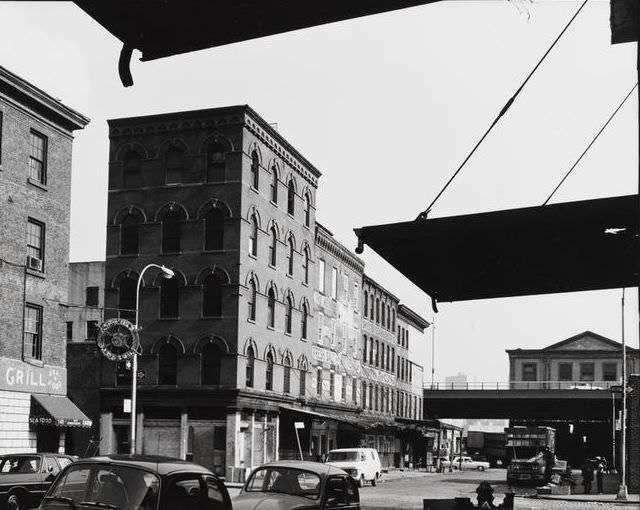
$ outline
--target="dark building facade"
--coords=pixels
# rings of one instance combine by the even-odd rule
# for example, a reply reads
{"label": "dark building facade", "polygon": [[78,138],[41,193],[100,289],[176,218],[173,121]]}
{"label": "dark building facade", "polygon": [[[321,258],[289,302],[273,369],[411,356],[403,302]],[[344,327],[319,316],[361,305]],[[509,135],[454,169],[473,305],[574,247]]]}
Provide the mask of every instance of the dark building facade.
{"label": "dark building facade", "polygon": [[3,236],[0,245],[0,432],[0,454],[18,451],[64,451],[67,422],[59,415],[52,416],[42,407],[52,403],[73,407],[66,397],[65,305],[67,301],[72,144],[74,131],[83,128],[90,120],[1,66],[0,68],[0,228]]}
{"label": "dark building facade", "polygon": [[[410,369],[401,372],[391,348],[409,358],[407,347],[399,347],[390,314],[379,327],[387,341],[377,367],[369,354],[362,351],[364,285],[364,263],[333,238],[330,231],[316,223],[316,191],[321,173],[248,105],[110,120],[109,199],[104,294],[104,319],[117,316],[134,321],[137,308],[141,344],[138,371],[136,450],[141,453],[166,455],[194,460],[233,480],[241,480],[248,469],[270,460],[300,457],[294,423],[305,424],[299,431],[303,458],[318,459],[331,448],[371,444],[388,447],[388,465],[400,465],[402,448],[397,436],[406,425],[395,422],[396,415],[409,420],[421,414],[413,398],[396,396],[397,387],[413,395]],[[90,385],[78,388],[78,395],[99,417],[100,452],[129,452],[130,415],[122,405],[131,395],[131,371],[128,362],[114,362],[98,355],[93,364],[99,376],[92,400]],[[78,352],[78,359],[91,359],[90,347],[71,341],[68,348]],[[149,264],[163,265],[175,272],[168,280],[153,266],[140,277]],[[78,290],[90,284],[77,282]]]}

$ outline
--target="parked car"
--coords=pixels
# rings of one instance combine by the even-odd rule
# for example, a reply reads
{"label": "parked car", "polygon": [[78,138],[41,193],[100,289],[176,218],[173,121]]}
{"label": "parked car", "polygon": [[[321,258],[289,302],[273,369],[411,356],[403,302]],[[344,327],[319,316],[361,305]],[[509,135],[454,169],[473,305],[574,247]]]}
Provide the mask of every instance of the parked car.
{"label": "parked car", "polygon": [[154,456],[139,456],[111,455],[77,460],[62,471],[45,495],[39,505],[38,510],[71,510],[104,508],[114,510],[231,510],[232,506],[230,498],[224,483],[208,469],[193,463],[170,458]]}
{"label": "parked car", "polygon": [[9,510],[23,510],[37,506],[44,494],[60,471],[74,461],[74,457],[62,454],[46,453],[26,453],[22,454],[10,454],[0,456],[0,509],[5,508]]}
{"label": "parked car", "polygon": [[358,487],[354,479],[343,470],[325,463],[301,461],[278,461],[258,467],[249,476],[240,493],[233,501],[234,510],[253,510],[259,508],[273,510],[295,510],[299,509],[312,510],[338,507],[342,509],[355,510],[360,508]]}
{"label": "parked car", "polygon": [[338,449],[330,450],[325,461],[327,463],[344,470],[358,482],[359,487],[362,487],[366,481],[370,481],[373,487],[382,476],[382,471],[381,462],[377,450],[372,448],[344,448]]}
{"label": "parked car", "polygon": [[490,468],[489,462],[485,461],[477,461],[468,456],[454,457],[454,458],[451,462],[452,469],[470,470],[474,470],[483,471]]}

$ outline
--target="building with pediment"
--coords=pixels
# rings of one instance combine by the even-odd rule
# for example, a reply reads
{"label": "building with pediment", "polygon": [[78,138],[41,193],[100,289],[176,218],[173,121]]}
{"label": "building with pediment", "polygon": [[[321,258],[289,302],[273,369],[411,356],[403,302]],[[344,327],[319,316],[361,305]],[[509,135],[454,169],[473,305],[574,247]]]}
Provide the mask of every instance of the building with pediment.
{"label": "building with pediment", "polygon": [[[509,380],[514,387],[537,385],[541,388],[557,389],[584,388],[604,389],[614,384],[620,384],[622,373],[622,347],[620,343],[590,331],[586,331],[541,349],[514,349],[506,351],[509,357]],[[627,374],[636,373],[640,370],[639,350],[627,346]]]}

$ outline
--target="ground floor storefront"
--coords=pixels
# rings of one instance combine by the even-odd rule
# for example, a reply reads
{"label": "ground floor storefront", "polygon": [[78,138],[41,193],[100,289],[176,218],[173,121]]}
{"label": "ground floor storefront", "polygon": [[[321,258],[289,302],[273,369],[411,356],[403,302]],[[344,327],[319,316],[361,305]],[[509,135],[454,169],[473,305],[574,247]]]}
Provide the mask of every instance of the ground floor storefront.
{"label": "ground floor storefront", "polygon": [[[231,391],[193,395],[147,391],[139,394],[136,425],[136,451],[141,454],[162,455],[190,460],[205,466],[230,481],[242,481],[251,469],[264,463],[277,460],[300,459],[322,461],[330,450],[337,448],[372,447],[379,451],[383,467],[413,467],[421,439],[414,430],[406,431],[406,425],[396,424],[393,419],[363,416],[359,408],[345,406],[294,402],[266,398],[245,392]],[[100,418],[100,436],[99,453],[129,453],[130,421],[129,414],[124,412],[121,399],[111,394],[103,394]]]}
{"label": "ground floor storefront", "polygon": [[0,358],[0,454],[38,452],[48,452],[65,453],[68,431],[73,428],[91,427],[91,422],[66,396],[66,372],[64,368],[48,366],[35,366],[19,360],[4,358]]}

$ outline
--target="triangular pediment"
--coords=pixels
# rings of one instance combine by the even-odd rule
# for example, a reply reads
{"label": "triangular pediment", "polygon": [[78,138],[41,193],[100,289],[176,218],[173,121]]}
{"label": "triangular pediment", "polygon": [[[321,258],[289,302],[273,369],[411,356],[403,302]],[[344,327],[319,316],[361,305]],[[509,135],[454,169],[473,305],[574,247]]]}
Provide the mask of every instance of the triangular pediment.
{"label": "triangular pediment", "polygon": [[543,349],[545,351],[616,351],[621,351],[621,344],[615,341],[589,331],[587,331],[549,346]]}

